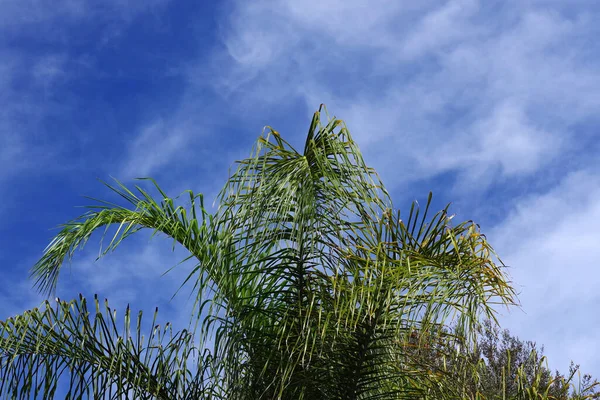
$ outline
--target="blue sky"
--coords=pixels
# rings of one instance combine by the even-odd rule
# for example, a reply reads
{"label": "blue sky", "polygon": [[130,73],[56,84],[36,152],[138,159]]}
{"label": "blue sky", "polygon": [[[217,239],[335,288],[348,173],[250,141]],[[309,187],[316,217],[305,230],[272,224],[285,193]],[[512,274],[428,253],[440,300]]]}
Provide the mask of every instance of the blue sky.
{"label": "blue sky", "polygon": [[[500,323],[521,338],[544,344],[552,368],[567,371],[570,359],[600,378],[599,247],[600,195],[600,43],[600,4],[592,0],[467,0],[400,2],[395,0],[169,1],[0,0],[0,242],[0,320],[38,305],[42,299],[31,287],[27,273],[56,231],[50,229],[83,213],[74,206],[91,204],[83,196],[112,199],[98,179],[107,180],[112,176],[129,183],[137,176],[152,176],[173,196],[188,188],[205,194],[211,201],[224,183],[233,161],[246,157],[265,124],[273,126],[294,145],[301,147],[312,113],[324,102],[330,113],[346,121],[368,164],[376,168],[401,210],[432,190],[438,208],[451,201],[458,220],[475,219],[500,254],[520,295],[523,310],[502,311]],[[101,261],[94,262],[99,247],[93,239],[64,271],[57,294],[66,300],[81,292],[90,299],[96,292],[121,310],[129,303],[150,313],[157,304],[165,321],[187,322],[191,303],[185,294],[169,300],[186,275],[185,266],[162,278],[161,273],[181,260],[182,252],[171,253],[171,242],[141,235]]]}

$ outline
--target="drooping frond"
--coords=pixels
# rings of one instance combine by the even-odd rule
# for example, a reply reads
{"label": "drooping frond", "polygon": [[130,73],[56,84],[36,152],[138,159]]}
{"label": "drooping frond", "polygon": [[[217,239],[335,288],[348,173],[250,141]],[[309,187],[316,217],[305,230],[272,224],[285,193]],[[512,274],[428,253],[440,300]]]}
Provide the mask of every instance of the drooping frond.
{"label": "drooping frond", "polygon": [[100,251],[99,258],[113,250],[127,237],[143,228],[148,228],[157,233],[163,233],[179,243],[198,259],[202,259],[204,255],[200,250],[207,231],[207,223],[211,220],[204,208],[202,195],[188,191],[191,206],[189,214],[183,206],[175,206],[175,199],[169,197],[153,182],[163,198],[159,203],[140,187],[136,186],[138,196],[118,181],[116,186],[106,185],[134,207],[128,208],[98,200],[98,205],[90,206],[90,211],[78,218],[62,226],[62,229],[46,248],[42,257],[32,269],[31,274],[39,291],[50,294],[55,290],[60,270],[65,259],[71,259],[76,249],[81,249],[94,232],[104,229],[105,235],[110,225],[117,225],[118,227],[111,240],[104,250]]}

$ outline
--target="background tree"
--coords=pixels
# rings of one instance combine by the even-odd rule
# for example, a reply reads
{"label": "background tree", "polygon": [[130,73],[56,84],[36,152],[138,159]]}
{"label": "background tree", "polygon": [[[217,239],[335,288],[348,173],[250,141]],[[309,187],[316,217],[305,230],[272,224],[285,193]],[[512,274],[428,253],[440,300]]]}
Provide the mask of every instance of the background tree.
{"label": "background tree", "polygon": [[435,341],[424,336],[412,338],[412,342],[422,341],[428,345],[413,348],[416,357],[420,358],[422,364],[427,364],[440,373],[458,378],[461,386],[461,394],[462,398],[495,400],[500,399],[553,399],[560,400],[600,398],[599,383],[589,375],[582,376],[577,365],[571,363],[568,374],[564,375],[557,371],[553,374],[547,366],[546,358],[543,354],[543,347],[538,348],[535,342],[524,341],[513,335],[507,330],[502,330],[490,320],[486,320],[480,328],[478,339],[474,346],[466,346],[460,335],[446,335]]}
{"label": "background tree", "polygon": [[598,398],[600,395],[597,391],[598,383],[589,375],[584,375],[580,378],[579,366],[572,363],[566,376],[556,371],[553,375],[547,366],[546,360],[543,354],[544,348],[537,348],[536,343],[531,341],[524,341],[506,331],[486,320],[482,327],[481,334],[478,345],[474,351],[474,356],[483,359],[479,382],[479,391],[489,399],[502,398],[500,394],[504,394],[508,397],[516,398],[523,387],[527,388],[538,387],[550,397],[558,399],[571,399]]}

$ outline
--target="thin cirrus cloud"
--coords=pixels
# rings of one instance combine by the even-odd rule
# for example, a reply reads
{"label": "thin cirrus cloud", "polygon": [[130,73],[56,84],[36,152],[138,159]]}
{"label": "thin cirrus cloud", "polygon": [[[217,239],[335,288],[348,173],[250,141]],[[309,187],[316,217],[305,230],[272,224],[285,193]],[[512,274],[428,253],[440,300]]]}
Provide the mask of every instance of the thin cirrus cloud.
{"label": "thin cirrus cloud", "polygon": [[[4,49],[0,46],[0,178],[0,190],[11,179],[15,178],[24,173],[31,173],[33,169],[43,163],[48,164],[48,169],[56,170],[61,168],[59,164],[49,162],[59,153],[59,144],[48,145],[46,138],[40,132],[43,119],[57,112],[56,104],[50,99],[44,97],[52,92],[57,83],[61,78],[61,56],[40,57],[37,61],[33,62],[26,57]],[[30,92],[32,88],[42,94],[35,95]]]}
{"label": "thin cirrus cloud", "polygon": [[110,0],[99,3],[85,2],[74,0],[59,0],[51,2],[42,2],[35,0],[2,0],[2,6],[3,12],[0,16],[0,29],[21,31],[29,24],[48,24],[43,27],[37,26],[38,29],[48,29],[59,36],[63,36],[60,32],[65,24],[72,24],[84,21],[92,21],[96,18],[108,19],[106,17],[117,19],[121,21],[128,21],[140,12],[158,8],[170,0],[152,0],[141,2],[132,2],[120,0]]}
{"label": "thin cirrus cloud", "polygon": [[124,164],[121,168],[119,176],[126,177],[143,177],[152,176],[156,171],[170,162],[180,153],[186,142],[186,136],[182,134],[180,130],[175,130],[173,125],[169,125],[163,119],[154,121],[142,129],[129,144],[127,150],[128,155]]}

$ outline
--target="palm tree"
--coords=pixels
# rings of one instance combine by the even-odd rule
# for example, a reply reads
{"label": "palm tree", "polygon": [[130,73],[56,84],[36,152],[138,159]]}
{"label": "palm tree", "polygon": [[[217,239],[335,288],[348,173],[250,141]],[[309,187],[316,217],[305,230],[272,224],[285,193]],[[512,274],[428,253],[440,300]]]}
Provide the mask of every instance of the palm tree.
{"label": "palm tree", "polygon": [[[121,330],[112,309],[96,299],[90,312],[85,298],[48,303],[0,323],[0,397],[14,399],[53,398],[60,384],[67,388],[68,398],[205,399],[347,399],[460,398],[460,380],[441,367],[443,361],[461,354],[460,347],[472,345],[481,320],[494,317],[495,304],[514,305],[514,293],[495,254],[476,224],[470,221],[452,225],[448,207],[430,217],[431,193],[423,210],[415,202],[406,216],[393,208],[391,199],[374,170],[366,166],[359,150],[342,121],[334,118],[321,122],[322,107],[312,118],[303,153],[296,151],[274,129],[266,127],[249,158],[241,161],[219,195],[219,209],[212,215],[204,209],[202,195],[187,192],[188,207],[180,206],[181,199],[168,197],[153,180],[159,200],[137,185],[133,190],[118,182],[107,186],[124,198],[127,207],[100,201],[84,215],[64,225],[30,273],[39,291],[49,295],[55,291],[62,264],[84,245],[92,233],[114,225],[118,229],[101,255],[111,252],[128,236],[144,228],[168,236],[185,248],[196,263],[185,282],[192,282],[196,299],[191,329],[173,332],[171,327],[156,327],[144,339],[140,314],[133,325],[128,307]],[[433,360],[419,356],[421,350],[437,342],[452,343],[438,348]]]}

